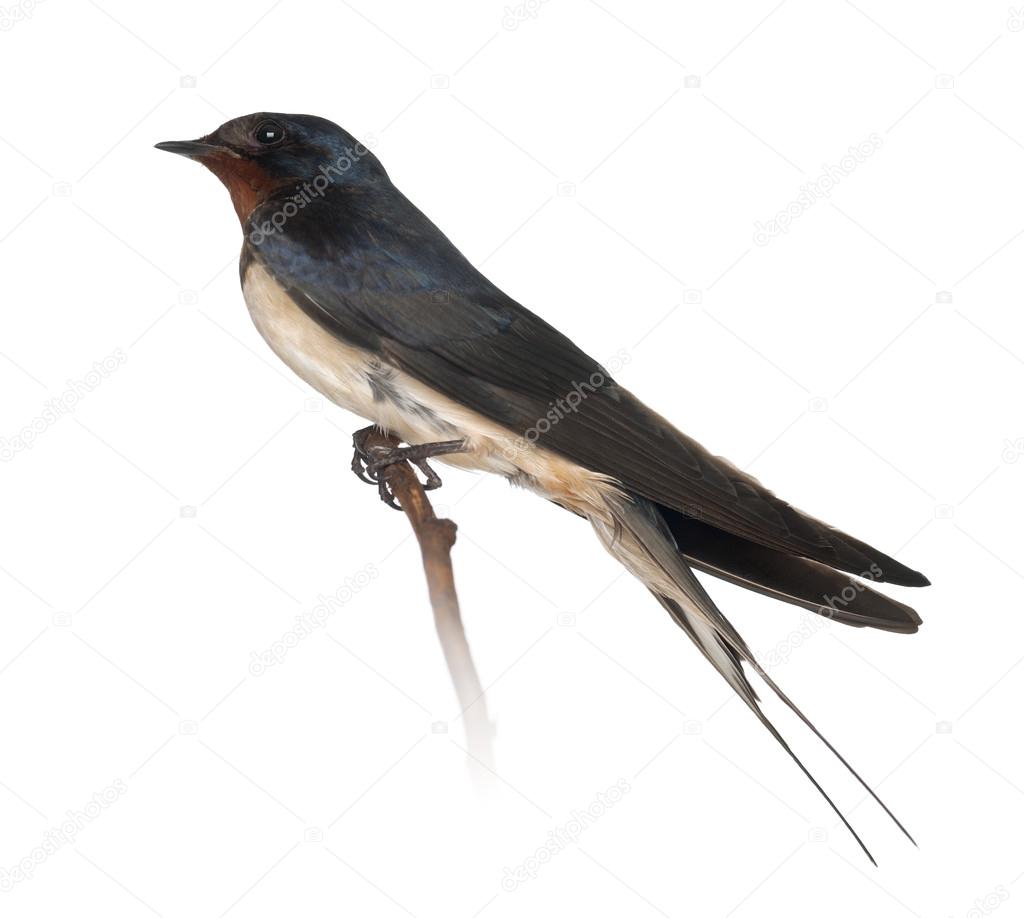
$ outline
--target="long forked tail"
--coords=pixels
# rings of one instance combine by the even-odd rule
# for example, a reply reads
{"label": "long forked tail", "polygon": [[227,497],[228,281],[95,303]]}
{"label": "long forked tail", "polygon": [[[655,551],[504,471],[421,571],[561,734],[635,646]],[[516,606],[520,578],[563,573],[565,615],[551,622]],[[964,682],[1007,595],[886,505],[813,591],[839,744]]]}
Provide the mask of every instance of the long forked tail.
{"label": "long forked tail", "polygon": [[802,762],[761,708],[758,698],[743,669],[743,664],[748,665],[772,691],[824,744],[849,771],[909,839],[916,844],[906,829],[858,773],[766,673],[736,630],[715,605],[690,568],[658,508],[642,498],[609,500],[606,514],[591,516],[591,522],[605,546],[626,568],[643,582],[798,766],[836,814],[874,865],[875,859],[845,816]]}

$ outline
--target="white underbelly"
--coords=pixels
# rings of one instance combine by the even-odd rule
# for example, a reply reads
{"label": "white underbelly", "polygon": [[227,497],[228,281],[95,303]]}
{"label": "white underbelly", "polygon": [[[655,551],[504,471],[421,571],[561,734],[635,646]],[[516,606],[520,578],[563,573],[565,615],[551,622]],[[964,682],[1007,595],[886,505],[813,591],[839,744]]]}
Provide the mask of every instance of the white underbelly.
{"label": "white underbelly", "polygon": [[394,368],[385,366],[367,350],[344,343],[304,313],[263,266],[254,260],[243,279],[243,292],[253,323],[272,349],[298,376],[330,400],[412,444],[464,438],[468,450],[441,459],[450,465],[496,473],[516,481],[589,516],[599,511],[603,516],[608,497],[616,490],[610,480],[522,438]]}
{"label": "white underbelly", "polygon": [[382,406],[376,403],[370,381],[372,356],[363,349],[347,345],[324,330],[300,309],[262,266],[254,262],[247,272],[243,284],[243,292],[250,315],[257,329],[278,357],[302,379],[332,401],[350,411],[376,423],[383,419],[377,416]]}

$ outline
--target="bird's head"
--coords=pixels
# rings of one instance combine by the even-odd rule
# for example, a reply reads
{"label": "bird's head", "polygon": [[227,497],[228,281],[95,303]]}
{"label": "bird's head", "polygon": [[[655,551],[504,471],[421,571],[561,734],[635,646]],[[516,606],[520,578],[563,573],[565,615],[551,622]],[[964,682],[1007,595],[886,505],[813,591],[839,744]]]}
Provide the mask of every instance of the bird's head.
{"label": "bird's head", "polygon": [[244,223],[252,211],[276,191],[306,185],[320,193],[334,185],[357,185],[373,183],[387,178],[383,167],[367,147],[334,123],[320,117],[263,112],[247,115],[227,122],[211,133],[194,141],[170,141],[156,144],[156,148],[197,160],[213,172],[229,190],[238,218]]}

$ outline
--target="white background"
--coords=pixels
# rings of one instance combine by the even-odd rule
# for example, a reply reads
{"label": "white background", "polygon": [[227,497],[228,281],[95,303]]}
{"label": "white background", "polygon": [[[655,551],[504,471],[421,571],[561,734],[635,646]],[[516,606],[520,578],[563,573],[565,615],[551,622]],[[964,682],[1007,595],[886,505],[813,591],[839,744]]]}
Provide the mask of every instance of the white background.
{"label": "white background", "polygon": [[[36,422],[35,443],[0,463],[0,868],[10,870],[115,780],[125,791],[0,898],[2,913],[23,918],[84,911],[113,916],[405,915],[462,918],[542,914],[968,916],[1024,913],[1021,578],[1024,186],[1024,22],[1006,3],[932,4],[790,0],[735,4],[552,0],[509,11],[501,2],[177,3],[48,0],[2,14],[0,138],[0,434],[6,445]],[[711,592],[760,654],[787,657],[773,674],[863,772],[919,839],[915,850],[789,717],[780,722],[866,837],[881,866],[873,869],[804,779],[643,589],[618,570],[581,522],[503,483],[449,470],[436,503],[460,525],[455,561],[467,628],[498,730],[496,800],[477,797],[409,526],[348,472],[350,432],[362,422],[317,398],[277,363],[250,325],[236,280],[240,230],[223,188],[198,166],[151,149],[157,140],[190,138],[258,109],[318,113],[369,139],[396,181],[493,280],[605,361],[625,350],[620,380],[715,451],[748,468],[784,497],[928,573],[932,589],[896,592],[926,619],[914,638],[844,628],[712,580]],[[764,246],[753,233],[872,133],[882,147]],[[619,780],[630,790],[516,890],[501,881]],[[250,661],[339,588],[348,602],[262,676],[250,674]],[[93,364],[112,356],[117,369],[81,392]],[[74,409],[39,423],[53,398]]]}

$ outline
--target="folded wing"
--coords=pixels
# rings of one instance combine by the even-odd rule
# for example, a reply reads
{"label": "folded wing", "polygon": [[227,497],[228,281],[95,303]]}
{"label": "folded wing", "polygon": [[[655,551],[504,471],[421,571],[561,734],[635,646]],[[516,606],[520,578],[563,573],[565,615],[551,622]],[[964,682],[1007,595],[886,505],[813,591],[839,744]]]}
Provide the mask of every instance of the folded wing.
{"label": "folded wing", "polygon": [[[523,436],[574,393],[573,406],[536,437],[539,444],[622,483],[623,489],[746,542],[878,581],[914,586],[928,584],[925,577],[874,548],[791,507],[751,477],[682,433],[622,387],[595,361],[554,328],[501,292],[477,271],[421,212],[395,191],[383,196],[371,190],[335,189],[250,250],[309,315],[341,339],[370,348],[427,385]],[[259,210],[251,218],[257,226],[265,217]],[[263,207],[271,211],[278,205],[272,200]],[[332,220],[324,220],[324,208],[330,209]]]}

